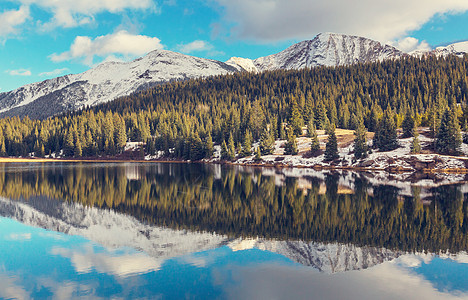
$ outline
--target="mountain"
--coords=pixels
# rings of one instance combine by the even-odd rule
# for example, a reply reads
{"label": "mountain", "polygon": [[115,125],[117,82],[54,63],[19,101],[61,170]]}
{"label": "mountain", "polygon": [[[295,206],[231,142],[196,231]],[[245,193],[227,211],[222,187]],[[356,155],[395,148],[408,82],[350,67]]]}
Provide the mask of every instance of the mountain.
{"label": "mountain", "polygon": [[312,267],[320,271],[328,274],[365,269],[397,258],[404,253],[383,248],[365,247],[360,247],[350,244],[348,245],[335,243],[327,244],[314,242],[292,241],[275,241],[260,239],[248,239],[244,240],[240,239],[231,242],[227,245],[236,251],[255,248],[280,254],[291,259],[293,261],[303,265]]}
{"label": "mountain", "polygon": [[204,232],[192,232],[184,230],[176,230],[145,224],[130,216],[109,210],[83,206],[77,203],[64,202],[41,197],[32,197],[23,202],[0,197],[0,216],[14,219],[24,224],[71,235],[78,235],[109,248],[130,247],[144,252],[162,264],[162,260],[217,248],[226,245],[234,251],[241,251],[255,248],[261,250],[277,253],[303,265],[312,267],[322,272],[331,273],[343,272],[368,268],[396,258],[402,254],[391,250],[334,243],[326,244],[313,242],[293,241],[277,241],[258,238],[254,239],[244,238],[231,239],[226,236]]}
{"label": "mountain", "polygon": [[454,55],[459,57],[463,57],[464,55],[468,53],[468,41],[464,41],[466,42],[462,42],[451,44],[447,46],[443,46],[430,50],[417,50],[410,53],[409,54],[413,56],[420,57],[430,55],[434,55],[438,57],[445,57],[450,55]]}
{"label": "mountain", "polygon": [[31,118],[45,118],[66,111],[79,109],[87,105],[91,106],[105,102],[166,82],[226,74],[239,71],[241,68],[218,61],[194,57],[174,52],[163,50],[156,50],[143,57],[127,63],[113,62],[104,63],[81,74],[68,75],[23,86],[15,90],[0,94],[0,116],[23,116],[27,115]]}
{"label": "mountain", "polygon": [[275,70],[276,69],[300,69],[305,67],[328,66],[339,66],[392,59],[399,58],[407,54],[389,45],[384,45],[376,41],[362,37],[341,34],[329,33],[318,34],[314,39],[303,41],[293,45],[281,52],[268,56],[255,59],[250,62],[235,57],[226,62],[231,64],[236,63],[240,67],[249,71],[252,69],[251,65],[255,66],[255,71]]}
{"label": "mountain", "polygon": [[367,38],[333,33],[318,34],[314,39],[301,42],[294,45],[279,53],[253,60],[239,57],[234,57],[224,63],[219,61],[199,58],[165,50],[156,50],[143,57],[127,63],[113,62],[104,63],[81,74],[72,74],[36,83],[26,85],[10,92],[0,93],[0,117],[13,116],[28,116],[32,118],[41,119],[57,114],[99,104],[166,82],[226,74],[242,71],[255,72],[279,69],[298,69],[306,67],[325,66],[339,66],[398,58],[407,55],[395,48]]}

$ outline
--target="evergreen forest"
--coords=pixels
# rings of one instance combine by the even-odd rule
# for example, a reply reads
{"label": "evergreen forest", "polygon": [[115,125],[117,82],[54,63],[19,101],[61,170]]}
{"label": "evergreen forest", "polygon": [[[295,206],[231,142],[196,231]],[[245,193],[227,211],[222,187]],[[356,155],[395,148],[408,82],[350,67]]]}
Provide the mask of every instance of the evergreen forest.
{"label": "evergreen forest", "polygon": [[[220,145],[225,159],[251,155],[256,151],[265,154],[271,153],[274,140],[288,140],[288,153],[296,153],[295,137],[301,135],[303,127],[318,129],[340,128],[357,130],[382,131],[377,135],[377,148],[384,151],[398,147],[394,140],[386,142],[385,138],[392,136],[397,127],[405,129],[410,124],[429,127],[436,141],[435,145],[441,154],[454,152],[461,142],[460,129],[466,129],[468,116],[468,56],[461,58],[453,56],[442,58],[430,56],[424,58],[406,57],[402,59],[340,67],[319,67],[311,69],[269,71],[257,74],[248,72],[168,83],[96,106],[42,120],[7,118],[0,120],[0,156],[27,156],[34,151],[37,158],[54,153],[67,157],[93,157],[120,154],[128,141],[144,143],[140,154],[154,154],[159,151],[166,157],[195,160],[213,156],[213,145]],[[254,142],[260,142],[260,150],[250,148]],[[411,117],[411,121],[405,121],[406,116]]]}

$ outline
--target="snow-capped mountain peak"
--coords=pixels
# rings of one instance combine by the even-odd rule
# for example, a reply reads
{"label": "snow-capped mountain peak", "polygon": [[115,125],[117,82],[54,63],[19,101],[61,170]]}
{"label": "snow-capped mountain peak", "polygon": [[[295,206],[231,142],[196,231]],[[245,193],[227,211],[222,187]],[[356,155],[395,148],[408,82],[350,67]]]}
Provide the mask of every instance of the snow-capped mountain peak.
{"label": "snow-capped mountain peak", "polygon": [[404,56],[403,52],[389,45],[384,45],[379,42],[369,39],[361,37],[334,33],[323,33],[316,36],[314,39],[303,41],[293,45],[281,52],[254,60],[255,65],[259,71],[278,69],[298,69],[306,67],[327,66],[338,66],[397,58]]}

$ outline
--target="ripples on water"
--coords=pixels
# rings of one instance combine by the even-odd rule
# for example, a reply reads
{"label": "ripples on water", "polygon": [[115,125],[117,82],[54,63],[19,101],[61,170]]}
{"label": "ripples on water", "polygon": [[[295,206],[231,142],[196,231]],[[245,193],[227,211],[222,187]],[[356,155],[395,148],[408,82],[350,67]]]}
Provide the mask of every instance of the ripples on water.
{"label": "ripples on water", "polygon": [[0,164],[0,298],[94,297],[153,298],[289,298],[327,298],[331,299],[378,298],[468,298],[468,211],[466,197],[468,190],[465,184],[414,186],[407,183],[378,181],[375,176],[352,173],[325,173],[306,169],[282,170],[188,164],[58,164]]}

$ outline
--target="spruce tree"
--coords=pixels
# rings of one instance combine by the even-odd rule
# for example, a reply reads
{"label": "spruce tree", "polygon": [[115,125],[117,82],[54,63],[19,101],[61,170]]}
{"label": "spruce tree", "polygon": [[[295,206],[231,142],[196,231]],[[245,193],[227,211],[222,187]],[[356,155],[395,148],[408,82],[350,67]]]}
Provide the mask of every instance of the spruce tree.
{"label": "spruce tree", "polygon": [[295,98],[293,96],[290,101],[290,110],[289,127],[293,129],[293,133],[298,136],[302,135],[302,127],[303,121],[301,113],[300,113],[298,105]]}
{"label": "spruce tree", "polygon": [[265,127],[265,128],[261,136],[260,142],[260,146],[261,154],[264,155],[268,155],[273,154],[274,150],[274,144],[275,142],[269,130]]}
{"label": "spruce tree", "polygon": [[227,149],[228,155],[228,159],[232,161],[233,160],[235,159],[236,155],[236,151],[233,136],[231,132],[228,140]]}
{"label": "spruce tree", "polygon": [[459,153],[459,148],[462,142],[459,123],[456,117],[454,112],[447,108],[444,113],[442,117],[438,131],[436,137],[435,144],[435,148],[438,153],[442,154],[455,155]]}
{"label": "spruce tree", "polygon": [[333,161],[339,158],[338,147],[337,138],[335,132],[335,126],[331,124],[329,131],[328,140],[326,144],[325,157],[325,161]]}
{"label": "spruce tree", "polygon": [[255,153],[255,157],[254,160],[256,161],[260,161],[262,160],[261,155],[260,147],[256,147]]}
{"label": "spruce tree", "polygon": [[315,127],[318,129],[325,129],[325,126],[328,119],[326,110],[325,106],[322,101],[319,101],[314,110],[314,117]]}
{"label": "spruce tree", "polygon": [[227,145],[224,139],[221,146],[221,159],[224,160],[229,160],[228,150]]}
{"label": "spruce tree", "polygon": [[315,125],[312,125],[311,134],[311,138],[310,151],[312,154],[315,153],[320,150],[320,145],[315,127]]}
{"label": "spruce tree", "polygon": [[288,155],[295,155],[298,153],[297,146],[296,137],[294,134],[294,130],[291,128],[289,128],[288,131],[288,135],[287,142],[285,146],[285,154]]}
{"label": "spruce tree", "polygon": [[244,133],[244,138],[243,142],[241,155],[244,157],[247,156],[251,156],[252,154],[252,149],[251,151],[252,145],[252,135],[250,131],[248,130],[247,129],[245,135]]}
{"label": "spruce tree", "polygon": [[309,119],[308,123],[307,124],[307,136],[311,138],[312,138],[315,132],[316,135],[315,129],[314,120],[312,115]]}
{"label": "spruce tree", "polygon": [[210,158],[213,156],[214,148],[212,137],[210,133],[208,133],[204,140],[204,154],[206,158]]}
{"label": "spruce tree", "polygon": [[395,149],[399,147],[397,139],[396,125],[395,124],[393,114],[390,109],[390,107],[388,107],[379,123],[378,123],[373,142],[373,146],[381,151],[390,151]]}
{"label": "spruce tree", "polygon": [[413,154],[417,154],[421,152],[421,148],[418,136],[419,136],[417,130],[415,130],[413,135],[413,139],[411,145],[411,153]]}
{"label": "spruce tree", "polygon": [[355,137],[354,144],[354,157],[357,159],[361,159],[367,157],[367,138],[366,136],[367,132],[362,118],[359,118],[358,122],[357,127],[354,133]]}
{"label": "spruce tree", "polygon": [[405,115],[405,117],[402,124],[403,133],[402,138],[408,138],[414,136],[415,128],[415,121],[411,112],[408,108],[407,111]]}

